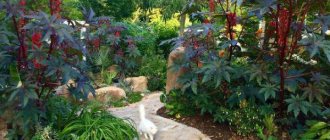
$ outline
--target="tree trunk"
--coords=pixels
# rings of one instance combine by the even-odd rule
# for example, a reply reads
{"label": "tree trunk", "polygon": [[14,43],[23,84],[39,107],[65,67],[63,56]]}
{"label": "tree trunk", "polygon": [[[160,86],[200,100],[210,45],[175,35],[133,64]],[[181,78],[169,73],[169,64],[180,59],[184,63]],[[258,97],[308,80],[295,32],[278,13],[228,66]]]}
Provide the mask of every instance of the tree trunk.
{"label": "tree trunk", "polygon": [[184,31],[185,27],[186,18],[186,14],[181,14],[180,17],[180,34],[178,35],[183,36]]}

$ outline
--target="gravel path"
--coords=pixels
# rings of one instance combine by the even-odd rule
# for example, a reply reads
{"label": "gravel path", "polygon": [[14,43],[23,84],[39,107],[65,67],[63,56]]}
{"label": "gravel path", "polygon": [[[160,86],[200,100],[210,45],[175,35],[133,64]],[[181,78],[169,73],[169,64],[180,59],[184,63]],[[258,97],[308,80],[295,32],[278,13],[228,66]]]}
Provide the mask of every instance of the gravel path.
{"label": "gravel path", "polygon": [[[146,96],[139,102],[134,104],[130,104],[129,106],[118,108],[110,108],[109,111],[116,116],[123,118],[128,118],[132,120],[137,124],[139,124],[139,118],[138,107],[140,103],[144,104],[146,111],[146,117],[150,120],[155,123],[155,124],[158,128],[158,132],[155,136],[155,140],[211,140],[207,136],[203,134],[198,130],[194,128],[181,124],[169,119],[158,116],[156,113],[159,108],[163,107],[163,105],[160,101],[159,98],[162,93],[160,92],[156,92]],[[142,137],[141,140],[145,140]]]}

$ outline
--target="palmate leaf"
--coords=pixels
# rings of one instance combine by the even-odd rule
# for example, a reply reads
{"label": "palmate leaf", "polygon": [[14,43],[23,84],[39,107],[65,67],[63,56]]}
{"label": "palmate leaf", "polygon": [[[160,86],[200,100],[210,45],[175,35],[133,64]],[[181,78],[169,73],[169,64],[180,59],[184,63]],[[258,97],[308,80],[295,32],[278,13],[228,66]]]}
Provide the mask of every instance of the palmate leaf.
{"label": "palmate leaf", "polygon": [[[297,78],[293,78],[285,79],[285,88],[289,91],[295,93],[297,90],[299,86],[299,84],[303,83],[304,85],[307,81],[302,77],[295,77]],[[299,70],[291,69],[293,70],[289,70],[287,75],[288,77],[291,76],[299,75],[303,73],[305,71],[303,70]]]}
{"label": "palmate leaf", "polygon": [[249,71],[245,72],[248,74],[250,74],[249,82],[250,81],[255,80],[255,78],[260,86],[261,84],[261,82],[266,79],[268,79],[269,75],[268,77],[269,70],[268,72],[267,66],[262,64],[263,65],[252,65],[252,66]]}
{"label": "palmate leaf", "polygon": [[33,84],[28,81],[19,81],[17,86],[12,88],[11,91],[10,95],[8,99],[9,102],[15,101],[19,101],[23,106],[24,107],[29,103],[30,99],[37,99],[38,97],[35,91],[36,85]]}
{"label": "palmate leaf", "polygon": [[241,6],[243,2],[243,0],[231,0],[231,3],[236,3],[238,5],[236,6]]}
{"label": "palmate leaf", "polygon": [[139,56],[141,56],[141,54],[137,47],[131,47],[127,48],[127,49],[126,53],[127,52],[129,57],[134,58],[135,58]]}
{"label": "palmate leaf", "polygon": [[259,92],[260,93],[264,95],[265,101],[267,101],[270,97],[275,98],[276,94],[277,90],[278,92],[278,87],[277,85],[273,85],[273,84],[268,83],[264,85],[261,86],[264,87],[260,89]]}
{"label": "palmate leaf", "polygon": [[316,99],[321,103],[323,103],[323,96],[330,96],[325,89],[324,89],[318,85],[314,83],[314,84],[309,83],[307,87],[303,88],[304,94],[303,92],[303,97],[306,98],[308,98],[310,102],[313,102],[314,99]]}
{"label": "palmate leaf", "polygon": [[30,19],[31,22],[30,22],[23,27],[23,29],[30,30],[34,30],[41,31],[45,33],[43,37],[42,41],[46,41],[50,39],[50,35],[52,34],[56,34],[57,36],[57,43],[61,43],[64,41],[68,41],[72,43],[71,45],[77,45],[71,34],[74,32],[73,28],[65,23],[66,22],[62,19],[57,18],[54,14],[54,16],[50,16],[43,12],[38,12],[37,14],[33,15],[28,15],[24,16],[25,18]]}
{"label": "palmate leaf", "polygon": [[297,117],[300,113],[301,112],[305,114],[306,116],[309,110],[310,110],[312,105],[309,102],[304,100],[306,98],[300,97],[298,94],[297,96],[291,95],[291,97],[290,98],[285,100],[289,105],[288,104],[288,108],[287,112],[293,112],[295,117]]}
{"label": "palmate leaf", "polygon": [[227,61],[223,60],[217,61],[214,60],[210,62],[203,63],[203,67],[199,70],[198,69],[197,73],[205,75],[203,77],[202,83],[208,82],[211,81],[214,83],[215,83],[215,88],[219,86],[223,80],[227,80],[225,81],[229,82],[231,81],[230,75],[230,72],[233,72],[234,70],[233,68],[229,66]]}
{"label": "palmate leaf", "polygon": [[310,57],[314,57],[315,55],[320,54],[320,50],[324,51],[323,52],[326,56],[329,62],[330,62],[330,42],[329,40],[325,40],[324,37],[315,34],[305,33],[303,39],[299,41],[299,44],[306,47],[310,54]]}
{"label": "palmate leaf", "polygon": [[192,72],[188,72],[190,73],[187,73],[179,77],[177,81],[179,83],[182,85],[183,85],[182,90],[184,92],[188,89],[190,88],[195,94],[197,94],[198,78],[198,74]]}
{"label": "palmate leaf", "polygon": [[312,73],[312,76],[311,81],[312,81],[316,84],[322,85],[323,86],[327,86],[330,82],[330,77],[326,75],[322,75],[321,73]]}
{"label": "palmate leaf", "polygon": [[321,26],[322,32],[325,33],[328,29],[328,28],[330,25],[330,16],[321,15],[317,16],[317,17],[313,22],[313,23],[320,24]]}
{"label": "palmate leaf", "polygon": [[254,15],[258,17],[260,19],[262,18],[264,14],[268,13],[270,10],[270,8],[275,9],[277,9],[276,2],[276,0],[258,0],[259,5],[258,6],[257,8],[249,12],[250,15]]}

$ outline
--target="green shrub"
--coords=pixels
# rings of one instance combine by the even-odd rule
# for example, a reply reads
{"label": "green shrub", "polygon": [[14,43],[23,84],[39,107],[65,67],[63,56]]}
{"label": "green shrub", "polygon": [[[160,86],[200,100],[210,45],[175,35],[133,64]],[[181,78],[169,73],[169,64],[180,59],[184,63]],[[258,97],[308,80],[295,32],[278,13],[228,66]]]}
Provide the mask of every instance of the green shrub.
{"label": "green shrub", "polygon": [[142,93],[129,93],[126,98],[121,99],[116,101],[110,100],[109,102],[110,106],[117,107],[121,107],[125,106],[129,104],[135,103],[141,101],[143,97],[141,94]]}
{"label": "green shrub", "polygon": [[330,123],[325,122],[321,121],[307,121],[307,126],[309,127],[307,131],[301,136],[301,139],[319,139],[321,140],[330,139]]}
{"label": "green shrub", "polygon": [[219,107],[214,116],[215,121],[222,123],[224,122],[228,122],[230,126],[233,126],[239,135],[246,135],[257,132],[259,127],[263,126],[263,117],[259,108],[255,106],[250,105],[248,106],[243,108],[235,109],[230,109],[223,107]]}
{"label": "green shrub", "polygon": [[158,53],[164,55],[164,58],[167,58],[173,46],[170,44],[164,44],[159,46],[159,45],[162,41],[170,39],[178,36],[179,22],[176,18],[174,18],[164,21],[161,17],[160,12],[156,10],[155,12],[154,10],[154,15],[151,16],[151,22],[150,24],[153,28],[155,32],[158,36],[157,41],[156,39],[157,44],[157,48],[156,49]]}
{"label": "green shrub", "polygon": [[142,60],[142,64],[140,68],[137,73],[137,77],[139,75],[143,75],[147,77],[148,79],[148,89],[151,91],[159,90],[163,90],[166,84],[166,74],[167,66],[166,61],[162,56],[158,55],[153,55],[151,56],[144,56]]}
{"label": "green shrub", "polygon": [[60,139],[77,140],[103,140],[101,139],[108,140],[131,140],[139,136],[137,132],[132,123],[119,118],[113,116],[103,108],[103,106],[99,104],[92,103],[86,107],[81,110],[79,115],[76,119],[65,125],[65,127],[59,134]]}
{"label": "green shrub", "polygon": [[167,94],[162,94],[160,100],[161,98],[161,102],[165,104],[165,107],[168,112],[166,112],[170,115],[175,116],[181,116],[181,115],[185,116],[194,115],[195,113],[196,107],[192,104],[189,101],[188,96],[187,96],[180,90],[172,90]]}
{"label": "green shrub", "polygon": [[144,23],[135,23],[123,22],[125,23],[120,23],[122,24],[127,28],[129,29],[125,31],[125,33],[131,36],[132,36],[140,38],[141,39],[137,39],[136,44],[140,51],[142,56],[155,54],[156,52],[156,46],[158,45],[156,41],[157,41],[158,35],[154,30],[154,29],[150,27]]}
{"label": "green shrub", "polygon": [[78,106],[73,104],[69,100],[64,97],[60,96],[54,96],[50,98],[46,105],[46,111],[47,123],[52,125],[53,128],[57,130],[61,130],[63,129],[65,124],[77,117],[76,112],[78,110]]}
{"label": "green shrub", "polygon": [[58,139],[58,135],[56,131],[50,126],[47,126],[43,128],[38,128],[36,129],[37,131],[35,135],[33,136],[31,140],[56,140]]}

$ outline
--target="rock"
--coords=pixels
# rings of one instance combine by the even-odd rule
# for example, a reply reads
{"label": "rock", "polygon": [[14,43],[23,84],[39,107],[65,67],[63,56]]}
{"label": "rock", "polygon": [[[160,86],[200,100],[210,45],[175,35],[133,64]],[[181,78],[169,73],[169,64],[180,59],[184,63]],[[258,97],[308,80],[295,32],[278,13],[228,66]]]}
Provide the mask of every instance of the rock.
{"label": "rock", "polygon": [[118,72],[118,65],[111,65],[111,66],[107,68],[107,72],[119,73]]}
{"label": "rock", "polygon": [[68,89],[68,86],[73,85],[71,86],[75,86],[75,81],[70,79],[67,83],[68,84],[60,86],[55,89],[55,94],[58,95],[63,96],[67,98],[71,97],[71,95]]}
{"label": "rock", "polygon": [[[101,88],[95,90],[96,100],[103,102],[105,102],[110,98],[116,100],[118,100],[126,97],[126,94],[124,90],[120,88],[113,86],[110,86]],[[95,97],[91,94],[89,94],[88,97],[89,99],[93,99]]]}
{"label": "rock", "polygon": [[[172,129],[161,131],[160,131],[155,135],[155,139],[158,140],[211,140],[207,136],[194,129],[191,129],[187,127],[182,127],[182,129]],[[179,131],[180,133],[176,132]],[[185,133],[182,133],[183,132]]]}
{"label": "rock", "polygon": [[[177,72],[169,70],[167,70],[166,88],[166,93],[168,93],[173,89],[179,88],[182,86],[177,82],[177,78],[185,72],[185,71],[186,70],[182,69],[178,71]],[[185,51],[184,47],[178,47],[178,48],[172,51],[169,55],[168,61],[167,68],[168,69],[172,66],[175,61],[182,59],[183,55],[184,55]]]}
{"label": "rock", "polygon": [[7,125],[5,120],[1,118],[0,119],[0,140],[5,140],[5,137],[7,133]]}
{"label": "rock", "polygon": [[140,77],[130,77],[125,79],[124,81],[129,85],[130,85],[132,91],[135,92],[146,92],[148,90],[147,83],[148,85],[148,81],[147,77],[143,76],[138,76]]}

